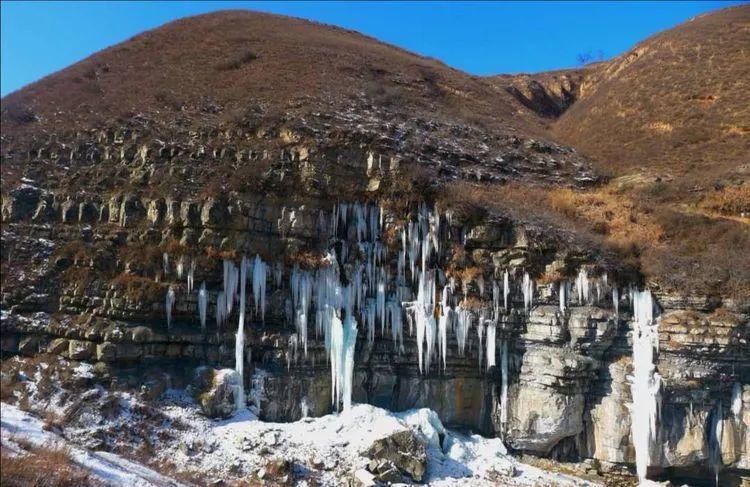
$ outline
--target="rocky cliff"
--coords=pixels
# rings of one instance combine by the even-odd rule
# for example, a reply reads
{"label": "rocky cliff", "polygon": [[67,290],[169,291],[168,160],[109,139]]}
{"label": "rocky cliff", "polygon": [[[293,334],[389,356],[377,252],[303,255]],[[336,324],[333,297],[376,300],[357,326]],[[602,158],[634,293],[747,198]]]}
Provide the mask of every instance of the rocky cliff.
{"label": "rocky cliff", "polygon": [[[644,451],[634,420],[636,342],[653,329],[648,375],[659,410],[645,447],[650,478],[734,479],[750,470],[750,298],[745,287],[679,288],[642,268],[639,251],[623,252],[600,234],[558,218],[533,200],[538,192],[570,191],[580,195],[607,182],[575,148],[557,143],[534,113],[557,117],[582,95],[578,80],[551,78],[543,89],[528,80],[514,80],[515,92],[349,32],[299,21],[249,13],[229,12],[179,21],[112,48],[3,100],[2,354],[5,359],[49,353],[95,364],[146,397],[193,381],[193,370],[204,366],[241,368],[242,387],[263,420],[284,421],[323,415],[341,406],[341,396],[398,411],[420,407],[433,408],[445,424],[500,437],[512,451],[567,461],[595,460],[597,470],[613,476],[635,471],[638,451]],[[179,54],[199,39],[234,63],[198,63],[193,77],[176,84],[187,68]],[[336,370],[338,335],[354,319],[350,376]],[[485,191],[494,187],[532,188],[504,205],[494,201],[509,193]],[[325,56],[343,43],[362,55],[364,60]],[[296,50],[305,44],[320,62],[313,70]],[[636,311],[648,288],[649,322]],[[207,403],[206,414],[226,414]],[[70,97],[62,87],[80,85]],[[154,44],[167,46],[156,56]]]}

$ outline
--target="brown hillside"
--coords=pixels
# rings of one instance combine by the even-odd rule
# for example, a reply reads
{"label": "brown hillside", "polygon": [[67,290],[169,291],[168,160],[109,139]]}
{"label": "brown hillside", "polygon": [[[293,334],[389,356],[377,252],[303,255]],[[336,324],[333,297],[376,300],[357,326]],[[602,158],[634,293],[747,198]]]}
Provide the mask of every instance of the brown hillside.
{"label": "brown hillside", "polygon": [[747,255],[750,244],[750,188],[750,104],[747,100],[750,82],[750,6],[739,6],[700,16],[642,42],[626,54],[590,69],[579,85],[579,99],[552,125],[555,136],[593,158],[597,170],[613,176],[611,184],[600,191],[618,199],[620,205],[631,209],[635,217],[649,217],[662,231],[658,242],[640,241],[642,263],[647,274],[670,286],[694,286],[703,290],[735,289],[747,291],[750,280],[750,265]]}
{"label": "brown hillside", "polygon": [[81,129],[135,113],[145,113],[162,118],[197,110],[203,119],[227,119],[254,104],[271,107],[278,111],[291,107],[299,111],[334,110],[349,107],[358,96],[369,95],[374,102],[393,106],[413,114],[428,113],[437,119],[480,119],[496,128],[502,123],[514,129],[532,130],[539,125],[529,113],[519,114],[516,102],[504,92],[497,93],[482,80],[453,69],[435,60],[421,57],[352,31],[299,19],[246,11],[224,11],[175,21],[102,51],[66,69],[7,96],[3,101],[4,132],[8,134],[26,131]]}
{"label": "brown hillside", "polygon": [[596,158],[600,166],[618,177],[645,169],[647,173],[674,180],[673,185],[682,192],[696,186],[706,190],[716,183],[730,184],[734,181],[744,180],[750,172],[750,105],[747,98],[750,88],[750,5],[722,10],[701,16],[642,42],[626,54],[603,65],[588,75],[581,89],[582,97],[557,122],[554,131],[560,138]]}

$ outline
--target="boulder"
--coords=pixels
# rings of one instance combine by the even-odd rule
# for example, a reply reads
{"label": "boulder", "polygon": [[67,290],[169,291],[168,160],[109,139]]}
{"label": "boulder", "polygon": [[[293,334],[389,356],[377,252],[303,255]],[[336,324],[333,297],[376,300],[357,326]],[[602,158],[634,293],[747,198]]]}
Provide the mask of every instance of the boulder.
{"label": "boulder", "polygon": [[[391,463],[402,474],[409,475],[414,481],[422,481],[426,470],[427,458],[425,446],[411,430],[402,430],[383,438],[376,440],[365,453],[366,457],[377,462],[371,465],[383,470],[383,475],[390,476],[388,468]],[[389,462],[388,466],[383,461]],[[382,472],[378,471],[378,476]]]}
{"label": "boulder", "polygon": [[236,410],[236,396],[240,391],[240,376],[234,369],[214,369],[207,367],[199,367],[196,371],[194,381],[190,386],[190,391],[199,405],[203,414],[211,418],[227,418],[233,415]]}

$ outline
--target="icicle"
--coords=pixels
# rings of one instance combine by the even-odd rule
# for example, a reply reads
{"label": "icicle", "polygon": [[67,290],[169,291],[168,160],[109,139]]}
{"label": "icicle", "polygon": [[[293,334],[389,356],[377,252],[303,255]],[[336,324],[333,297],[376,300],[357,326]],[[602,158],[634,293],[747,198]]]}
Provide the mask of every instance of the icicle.
{"label": "icicle", "polygon": [[587,273],[585,269],[581,268],[577,277],[576,278],[576,287],[578,299],[578,304],[584,304],[588,302],[590,298],[589,281]]}
{"label": "icicle", "polygon": [[198,293],[198,307],[199,315],[202,331],[205,332],[206,330],[206,321],[208,298],[208,293],[206,289],[205,282],[203,282],[200,289]]}
{"label": "icicle", "polygon": [[226,306],[226,312],[225,316],[229,317],[231,314],[234,302],[236,297],[239,277],[238,275],[237,268],[234,263],[228,260],[224,260],[223,264],[224,270],[224,303]]}
{"label": "icicle", "polygon": [[619,291],[617,287],[616,286],[612,288],[612,296],[613,306],[615,314],[615,317],[618,318],[619,316]]}
{"label": "icicle", "polygon": [[459,356],[464,356],[469,331],[473,317],[471,310],[465,309],[460,304],[457,308],[456,327],[456,336],[458,347],[458,352]]}
{"label": "icicle", "polygon": [[531,308],[533,301],[533,282],[527,272],[524,272],[522,287],[522,291],[524,299],[524,310],[528,313]]}
{"label": "icicle", "polygon": [[302,271],[296,266],[295,266],[290,277],[290,284],[292,295],[292,301],[294,312],[295,325],[299,339],[303,344],[305,357],[307,357],[308,329],[308,319],[312,297],[312,277],[308,272]]}
{"label": "icicle", "polygon": [[194,279],[195,265],[195,261],[191,259],[189,266],[187,277],[187,287],[188,293],[192,293],[194,286]]}
{"label": "icicle", "polygon": [[225,320],[226,306],[225,299],[225,293],[222,291],[217,294],[216,309],[216,316],[217,334],[222,326]]}
{"label": "icicle", "polygon": [[485,276],[481,275],[477,278],[477,285],[479,289],[480,293],[480,297],[484,298],[485,292],[485,284],[484,277]]}
{"label": "icicle", "polygon": [[177,263],[176,267],[176,271],[178,279],[182,279],[184,271],[184,256],[180,256]]}
{"label": "icicle", "polygon": [[451,321],[452,311],[448,304],[448,288],[447,286],[442,289],[442,295],[440,311],[440,315],[438,319],[438,343],[440,355],[443,363],[443,369],[446,370],[447,352],[447,331],[450,326]]}
{"label": "icicle", "polygon": [[741,420],[741,415],[743,406],[742,395],[742,385],[738,382],[736,382],[733,387],[732,393],[731,406],[731,411],[735,419],[739,423]]}
{"label": "icicle", "polygon": [[487,339],[486,343],[487,351],[487,370],[496,365],[496,325],[494,322],[490,322],[487,327]]}
{"label": "icicle", "polygon": [[166,296],[165,303],[166,314],[167,320],[167,326],[168,330],[171,329],[172,315],[173,308],[175,303],[175,293],[173,287],[169,286]]}
{"label": "icicle", "polygon": [[564,316],[565,312],[566,303],[565,286],[565,282],[560,280],[559,285],[559,301],[560,311]]}
{"label": "icicle", "polygon": [[483,355],[484,352],[483,347],[483,337],[486,327],[484,323],[480,321],[480,322],[477,326],[478,344],[478,348],[479,366],[481,371]]}
{"label": "icicle", "polygon": [[252,280],[252,286],[254,302],[256,314],[260,314],[262,322],[263,320],[264,322],[266,305],[266,290],[267,266],[260,257],[256,254],[253,265]]}
{"label": "icicle", "polygon": [[391,331],[394,348],[400,354],[403,350],[403,324],[401,306],[397,301],[389,300],[387,305],[389,316],[389,320],[391,327]]}
{"label": "icicle", "polygon": [[244,382],[244,354],[245,348],[244,329],[246,302],[246,292],[247,270],[249,264],[247,258],[243,256],[240,266],[240,276],[239,280],[240,292],[240,304],[238,325],[235,342],[235,369],[239,376],[239,387],[235,398],[236,402],[236,410],[244,409],[245,405]]}
{"label": "icicle", "polygon": [[709,431],[709,455],[713,472],[715,476],[715,485],[718,487],[719,483],[719,474],[723,465],[722,452],[722,443],[724,430],[722,401],[718,401],[713,413],[711,424]]}
{"label": "icicle", "polygon": [[508,299],[510,291],[509,282],[509,273],[507,269],[504,272],[503,282],[503,286],[504,306],[506,313],[509,311],[508,303]]}
{"label": "icicle", "polygon": [[169,256],[167,252],[163,252],[163,272],[165,277],[168,275],[169,271]]}
{"label": "icicle", "polygon": [[332,380],[332,403],[337,409],[340,403],[345,411],[351,407],[351,397],[353,377],[354,351],[356,343],[357,325],[351,314],[347,314],[343,323],[333,310],[329,307],[331,325],[330,334],[330,357]]}
{"label": "icicle", "polygon": [[631,296],[633,304],[633,374],[631,378],[631,390],[633,401],[630,408],[632,435],[635,449],[637,473],[641,481],[646,480],[647,468],[651,463],[651,459],[658,433],[660,398],[661,378],[655,367],[655,351],[658,352],[658,324],[654,319],[654,304],[650,290],[639,291],[633,290]]}
{"label": "icicle", "polygon": [[501,409],[500,413],[501,431],[501,436],[504,435],[505,429],[508,419],[508,387],[509,383],[508,368],[508,346],[507,339],[503,339],[501,345],[501,396],[500,403]]}
{"label": "icicle", "polygon": [[[434,276],[434,271],[420,273],[418,289],[417,300],[407,305],[411,313],[410,318],[410,322],[416,325],[417,336],[418,362],[420,373],[428,367],[430,362],[430,355],[434,347],[434,341],[436,333],[436,326],[434,312],[435,307],[434,300],[435,289]],[[424,355],[424,346],[427,339],[427,356]],[[426,363],[426,367],[423,367],[423,363]]]}

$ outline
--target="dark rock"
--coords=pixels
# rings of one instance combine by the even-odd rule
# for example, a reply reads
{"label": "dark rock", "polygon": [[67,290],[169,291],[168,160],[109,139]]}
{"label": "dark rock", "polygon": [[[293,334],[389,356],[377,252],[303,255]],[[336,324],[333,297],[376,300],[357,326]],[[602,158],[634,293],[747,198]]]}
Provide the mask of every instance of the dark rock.
{"label": "dark rock", "polygon": [[392,434],[389,436],[375,441],[366,452],[365,456],[375,461],[386,461],[391,463],[402,473],[408,475],[414,480],[418,482],[422,480],[426,469],[427,457],[425,445],[421,442],[411,430],[403,430]]}

